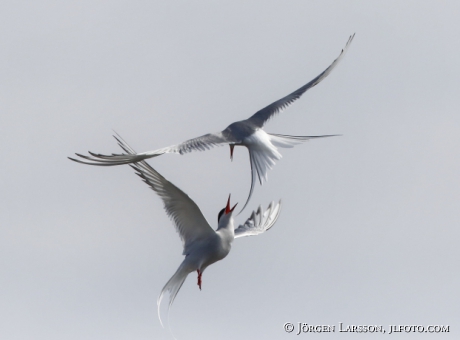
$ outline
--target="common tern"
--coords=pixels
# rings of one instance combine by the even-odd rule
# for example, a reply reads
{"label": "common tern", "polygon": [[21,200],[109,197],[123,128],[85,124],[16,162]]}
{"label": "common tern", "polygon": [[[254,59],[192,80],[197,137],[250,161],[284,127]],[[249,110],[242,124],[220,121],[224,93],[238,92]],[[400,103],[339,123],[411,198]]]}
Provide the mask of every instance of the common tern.
{"label": "common tern", "polygon": [[[168,291],[170,297],[168,314],[176,296],[187,276],[192,272],[196,271],[198,275],[198,285],[201,291],[202,285],[202,274],[208,266],[226,257],[230,251],[233,240],[241,237],[258,235],[270,229],[278,218],[281,208],[281,200],[276,204],[272,201],[265,212],[260,205],[258,210],[253,212],[245,223],[235,228],[232,214],[237,204],[231,207],[229,197],[225,208],[218,213],[218,225],[216,230],[212,229],[197,205],[187,194],[170,182],[144,161],[131,164],[137,175],[157,193],[163,201],[165,211],[172,221],[183,243],[183,254],[185,258],[175,273],[166,284],[160,294],[157,301],[158,313],[161,325],[160,307],[164,294]],[[127,154],[137,154],[123,139],[115,137],[122,148]]]}
{"label": "common tern", "polygon": [[339,55],[329,67],[312,80],[292,93],[276,101],[257,112],[248,119],[232,123],[227,128],[220,132],[207,134],[184,142],[157,150],[133,154],[119,154],[105,155],[89,152],[90,156],[75,154],[83,159],[68,158],[74,161],[89,165],[110,166],[133,163],[168,153],[184,154],[194,151],[204,151],[216,146],[228,144],[230,148],[230,156],[233,160],[233,151],[235,146],[246,146],[249,152],[251,171],[251,186],[247,200],[241,211],[246,207],[253,193],[255,182],[257,177],[261,185],[268,179],[268,170],[272,168],[277,160],[282,157],[277,147],[290,148],[295,145],[311,139],[338,136],[336,135],[304,136],[296,136],[268,133],[264,131],[263,127],[268,120],[285,109],[302,96],[305,92],[319,83],[329,75],[345,54],[354,37],[353,33]]}

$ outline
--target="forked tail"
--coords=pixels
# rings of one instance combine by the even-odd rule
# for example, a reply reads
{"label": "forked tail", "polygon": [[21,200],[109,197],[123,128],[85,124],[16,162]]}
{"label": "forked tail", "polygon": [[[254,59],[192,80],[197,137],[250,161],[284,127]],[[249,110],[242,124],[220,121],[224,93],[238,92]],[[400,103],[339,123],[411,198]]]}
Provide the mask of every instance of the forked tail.
{"label": "forked tail", "polygon": [[169,293],[170,298],[168,308],[168,320],[169,318],[169,313],[176,296],[184,282],[189,272],[185,267],[181,264],[174,275],[170,279],[166,284],[162,290],[157,300],[158,314],[161,325],[164,327],[161,319],[160,308],[163,297],[166,292],[170,292]]}
{"label": "forked tail", "polygon": [[271,147],[267,147],[261,150],[261,149],[256,147],[248,148],[251,168],[251,184],[249,194],[247,199],[243,207],[238,214],[242,212],[248,204],[253,192],[257,178],[262,186],[264,181],[267,181],[268,177],[268,170],[272,169],[272,168],[277,160],[281,159],[281,155],[272,144]]}
{"label": "forked tail", "polygon": [[293,146],[301,143],[311,139],[330,137],[337,136],[341,136],[339,135],[331,135],[309,136],[296,136],[277,134],[267,133],[270,137],[270,142],[277,147],[288,148],[292,148]]}
{"label": "forked tail", "polygon": [[267,133],[271,144],[268,143],[264,144],[254,144],[252,148],[248,148],[251,168],[251,184],[249,194],[245,204],[239,213],[240,214],[248,204],[253,192],[257,178],[261,186],[268,178],[268,172],[275,164],[275,162],[281,158],[281,154],[278,152],[277,147],[287,148],[291,148],[296,145],[311,139],[339,136],[341,135],[300,136],[296,136],[277,134]]}

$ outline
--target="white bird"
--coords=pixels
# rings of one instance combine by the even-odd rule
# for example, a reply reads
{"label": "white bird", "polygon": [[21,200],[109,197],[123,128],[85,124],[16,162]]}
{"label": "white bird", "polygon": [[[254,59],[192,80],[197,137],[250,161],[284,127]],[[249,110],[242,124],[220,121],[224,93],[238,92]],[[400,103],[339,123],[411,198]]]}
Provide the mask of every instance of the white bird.
{"label": "white bird", "polygon": [[[198,285],[201,290],[203,272],[210,265],[226,257],[230,251],[232,242],[236,238],[261,234],[271,228],[277,220],[281,207],[281,201],[277,204],[271,203],[264,212],[260,205],[258,210],[253,212],[248,220],[242,225],[235,229],[232,214],[236,204],[230,209],[230,195],[226,207],[219,212],[218,219],[218,225],[217,230],[213,230],[194,201],[180,189],[167,180],[144,161],[130,165],[136,172],[160,197],[163,201],[166,212],[173,222],[182,241],[185,258],[175,273],[166,284],[160,294],[157,301],[159,318],[161,325],[160,307],[163,296],[168,291],[170,295],[168,313],[180,288],[189,274],[196,271],[198,275]],[[135,154],[134,150],[124,141],[120,138],[115,137],[124,151],[128,154]]]}
{"label": "white bird", "polygon": [[295,145],[310,139],[336,136],[338,135],[304,136],[296,136],[266,133],[263,129],[264,124],[276,114],[289,106],[298,99],[308,90],[316,85],[328,76],[344,55],[353,39],[354,33],[349,38],[344,48],[334,62],[320,74],[301,88],[260,110],[246,120],[234,122],[221,132],[207,134],[184,142],[157,150],[133,154],[119,154],[105,155],[89,152],[91,156],[75,154],[85,160],[70,159],[74,161],[90,165],[109,166],[127,164],[137,162],[167,153],[174,153],[183,154],[193,151],[202,151],[207,150],[215,146],[230,144],[230,156],[232,160],[234,146],[246,146],[249,152],[251,168],[251,186],[247,200],[242,210],[246,207],[252,195],[257,176],[261,185],[268,179],[267,173],[281,157],[277,147],[290,148]]}

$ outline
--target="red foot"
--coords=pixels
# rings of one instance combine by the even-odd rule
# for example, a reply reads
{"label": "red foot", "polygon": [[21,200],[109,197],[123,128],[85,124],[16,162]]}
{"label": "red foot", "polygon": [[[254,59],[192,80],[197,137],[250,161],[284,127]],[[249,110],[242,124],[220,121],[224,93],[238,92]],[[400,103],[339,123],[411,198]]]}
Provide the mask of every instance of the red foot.
{"label": "red foot", "polygon": [[202,275],[202,272],[198,269],[197,268],[198,278],[198,283],[197,283],[199,287],[200,291],[201,290],[202,278],[201,280]]}

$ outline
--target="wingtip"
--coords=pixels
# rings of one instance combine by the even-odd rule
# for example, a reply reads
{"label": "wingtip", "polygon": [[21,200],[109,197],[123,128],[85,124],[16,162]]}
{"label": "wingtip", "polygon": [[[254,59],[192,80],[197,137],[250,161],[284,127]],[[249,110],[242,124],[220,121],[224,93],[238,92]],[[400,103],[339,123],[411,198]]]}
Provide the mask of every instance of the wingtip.
{"label": "wingtip", "polygon": [[[72,158],[70,157],[66,157],[69,159],[77,163],[89,165],[100,165],[98,164],[97,164],[89,162],[85,162],[81,160]],[[79,156],[80,156],[82,155],[76,154]]]}
{"label": "wingtip", "polygon": [[356,33],[352,33],[354,34],[350,35],[349,39],[347,44],[351,43],[351,42],[354,38]]}

